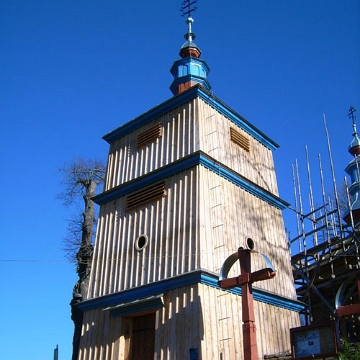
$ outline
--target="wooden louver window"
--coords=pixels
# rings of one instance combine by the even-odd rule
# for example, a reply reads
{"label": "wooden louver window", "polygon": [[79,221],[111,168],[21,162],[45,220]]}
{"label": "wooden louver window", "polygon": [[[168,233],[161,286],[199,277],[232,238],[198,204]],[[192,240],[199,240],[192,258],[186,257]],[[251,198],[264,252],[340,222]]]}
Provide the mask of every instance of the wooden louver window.
{"label": "wooden louver window", "polygon": [[230,135],[231,141],[232,141],[241,147],[248,152],[250,152],[250,142],[248,138],[243,135],[239,132],[232,128],[230,128]]}
{"label": "wooden louver window", "polygon": [[164,181],[157,183],[132,193],[127,196],[126,203],[126,211],[128,211],[135,208],[159,199],[166,195],[165,186],[165,182]]}
{"label": "wooden louver window", "polygon": [[155,125],[143,132],[138,135],[137,142],[137,148],[138,148],[142,147],[151,142],[161,137],[161,125],[159,124],[157,124]]}

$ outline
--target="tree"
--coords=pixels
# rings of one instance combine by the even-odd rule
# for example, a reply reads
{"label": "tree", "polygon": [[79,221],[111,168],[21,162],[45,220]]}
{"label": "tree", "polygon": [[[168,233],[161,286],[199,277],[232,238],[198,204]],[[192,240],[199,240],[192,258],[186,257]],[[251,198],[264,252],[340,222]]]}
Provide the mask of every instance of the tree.
{"label": "tree", "polygon": [[86,299],[89,281],[93,248],[93,243],[95,219],[95,207],[92,199],[96,194],[97,185],[103,182],[106,170],[105,166],[101,161],[93,160],[76,159],[69,165],[58,170],[63,174],[62,184],[64,185],[64,191],[57,196],[62,200],[65,206],[78,205],[81,198],[83,199],[83,210],[78,210],[78,213],[69,222],[68,233],[64,240],[66,256],[77,264],[77,273],[79,278],[74,287],[72,299],[70,303],[71,307],[71,317],[74,323],[73,350],[72,359],[77,360],[83,315],[76,305],[81,301]]}
{"label": "tree", "polygon": [[341,340],[342,344],[342,345],[339,351],[338,358],[340,360],[360,360],[360,344],[351,344],[349,343],[345,340]]}

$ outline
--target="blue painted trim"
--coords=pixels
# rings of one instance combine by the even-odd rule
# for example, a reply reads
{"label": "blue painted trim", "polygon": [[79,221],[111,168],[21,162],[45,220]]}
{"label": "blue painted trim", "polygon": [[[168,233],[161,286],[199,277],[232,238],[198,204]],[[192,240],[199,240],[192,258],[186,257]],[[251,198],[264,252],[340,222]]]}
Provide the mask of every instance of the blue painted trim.
{"label": "blue painted trim", "polygon": [[207,79],[199,76],[189,74],[189,75],[179,77],[175,78],[170,87],[170,89],[174,94],[176,91],[176,90],[180,84],[181,84],[192,81],[200,84],[205,88],[209,90],[211,89],[211,88],[210,84]]}
{"label": "blue painted trim", "polygon": [[[305,309],[305,304],[299,301],[283,297],[282,296],[259,289],[255,289],[253,286],[253,294],[254,300],[268,304],[278,307],[284,308],[291,311],[300,312]],[[201,278],[201,283],[212,287],[221,290],[240,296],[242,295],[242,291],[240,287],[236,287],[232,289],[228,290],[224,290],[219,287],[218,282],[217,284],[218,279],[208,275],[202,273]]]}
{"label": "blue painted trim", "polygon": [[270,150],[274,150],[280,146],[272,140],[243,117],[222,102],[212,94],[198,85],[190,88],[178,95],[173,97],[143,114],[128,122],[102,137],[102,138],[110,144],[120,138],[134,131],[144,125],[196,98],[199,97],[208,104],[213,107],[231,121],[256,139]]}
{"label": "blue painted trim", "polygon": [[175,94],[179,85],[188,82],[192,81],[199,84],[205,88],[206,90],[210,90],[211,88],[210,84],[207,79],[207,76],[210,71],[210,68],[204,60],[197,58],[190,57],[186,57],[178,60],[174,62],[173,66],[171,67],[170,71],[174,77],[174,80],[170,86],[170,90]]}
{"label": "blue painted trim", "polygon": [[110,310],[113,317],[126,316],[136,314],[147,311],[153,311],[161,308],[165,306],[160,298],[156,298],[142,303],[140,304],[132,304],[126,305],[125,303],[122,308]]}
{"label": "blue painted trim", "polygon": [[126,195],[147,186],[165,179],[176,174],[180,172],[196,166],[199,164],[199,154],[195,153],[192,155],[187,157],[168,165],[154,171],[149,174],[142,176],[123,185],[121,185],[113,189],[98,195],[93,198],[94,202],[100,205]]}
{"label": "blue painted trim", "polygon": [[224,166],[219,164],[202,152],[199,151],[168,165],[154,171],[149,174],[140,177],[125,184],[105,192],[94,197],[93,199],[98,206],[133,192],[181,172],[187,170],[196,166],[201,165],[232,183],[248,192],[278,209],[283,210],[289,205],[288,203],[264,189],[251,182],[240,175],[233,172]]}
{"label": "blue painted trim", "polygon": [[199,89],[199,97],[223,115],[240,128],[246,132],[257,140],[262,144],[272,151],[277,149],[280,146],[272,140],[266,135],[258,129],[247,120],[229,107],[220,100],[210,93],[203,90],[204,89]]}
{"label": "blue painted trim", "polygon": [[227,180],[234,184],[278,209],[283,210],[289,206],[289,203],[288,203],[264,189],[247,179],[238,174],[237,174],[204,156],[200,157],[200,164],[205,167]]}
{"label": "blue painted trim", "polygon": [[[217,284],[218,279],[215,274],[211,274],[202,270],[199,270],[189,273],[132,289],[106,296],[92,299],[81,302],[77,305],[79,309],[84,311],[106,307],[156,294],[176,289],[181,287],[188,286],[200,283],[223,291]],[[305,304],[297,300],[290,299],[253,287],[253,295],[255,300],[292,311],[299,312],[305,309]],[[241,288],[238,287],[227,291],[236,295],[241,296]]]}
{"label": "blue painted trim", "polygon": [[195,69],[193,64],[197,64],[199,66],[203,69],[204,69],[206,76],[210,73],[210,69],[208,65],[205,60],[199,58],[189,57],[185,57],[187,58],[182,58],[175,61],[174,62],[170,70],[171,73],[174,77],[175,78],[183,76],[179,74],[179,67],[184,66],[188,66],[187,71],[191,74],[195,75]]}
{"label": "blue painted trim", "polygon": [[118,139],[131,133],[137,129],[150,122],[186,103],[196,98],[197,92],[195,93],[196,86],[178,95],[171,98],[146,112],[130,121],[122,125],[104,136],[102,138],[110,144]]}
{"label": "blue painted trim", "polygon": [[84,311],[98,308],[102,308],[137,299],[142,298],[155,294],[162,293],[182,287],[199,283],[201,279],[201,271],[195,271],[182,275],[135,288],[110,295],[92,299],[81,302],[77,305],[79,309]]}

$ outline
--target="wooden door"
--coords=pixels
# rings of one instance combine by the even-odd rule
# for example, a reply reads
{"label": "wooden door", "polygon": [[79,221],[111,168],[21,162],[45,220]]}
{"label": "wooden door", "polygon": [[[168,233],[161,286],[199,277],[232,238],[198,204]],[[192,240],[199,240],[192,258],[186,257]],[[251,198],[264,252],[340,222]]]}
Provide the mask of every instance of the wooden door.
{"label": "wooden door", "polygon": [[132,317],[133,324],[133,328],[131,340],[131,360],[153,360],[154,358],[155,327],[155,312],[147,315]]}

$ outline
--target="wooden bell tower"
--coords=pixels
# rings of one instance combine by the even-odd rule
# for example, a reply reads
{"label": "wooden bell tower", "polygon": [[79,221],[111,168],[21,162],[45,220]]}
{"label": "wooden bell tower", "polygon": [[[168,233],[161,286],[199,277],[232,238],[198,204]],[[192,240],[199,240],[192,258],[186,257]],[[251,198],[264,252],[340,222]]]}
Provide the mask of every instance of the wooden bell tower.
{"label": "wooden bell tower", "polygon": [[[180,57],[171,68],[174,80],[171,86],[174,96],[104,136],[110,146],[104,191],[94,199],[100,206],[88,299],[79,305],[84,314],[79,360],[195,359],[242,359],[241,288],[235,287],[226,291],[218,286],[219,273],[224,260],[241,246],[246,246],[246,239],[252,237],[256,251],[267,254],[278,272],[274,279],[256,284],[253,291],[259,359],[266,355],[290,350],[289,328],[299,326],[298,312],[303,308],[296,298],[285,231],[281,211],[288,205],[278,195],[272,152],[279,146],[248,121],[212,94],[207,78],[209,67],[200,57],[201,51],[194,42],[191,14],[193,10],[191,1],[185,1],[188,29],[186,40],[180,51]],[[252,263],[254,269],[264,267],[260,258]]]}

